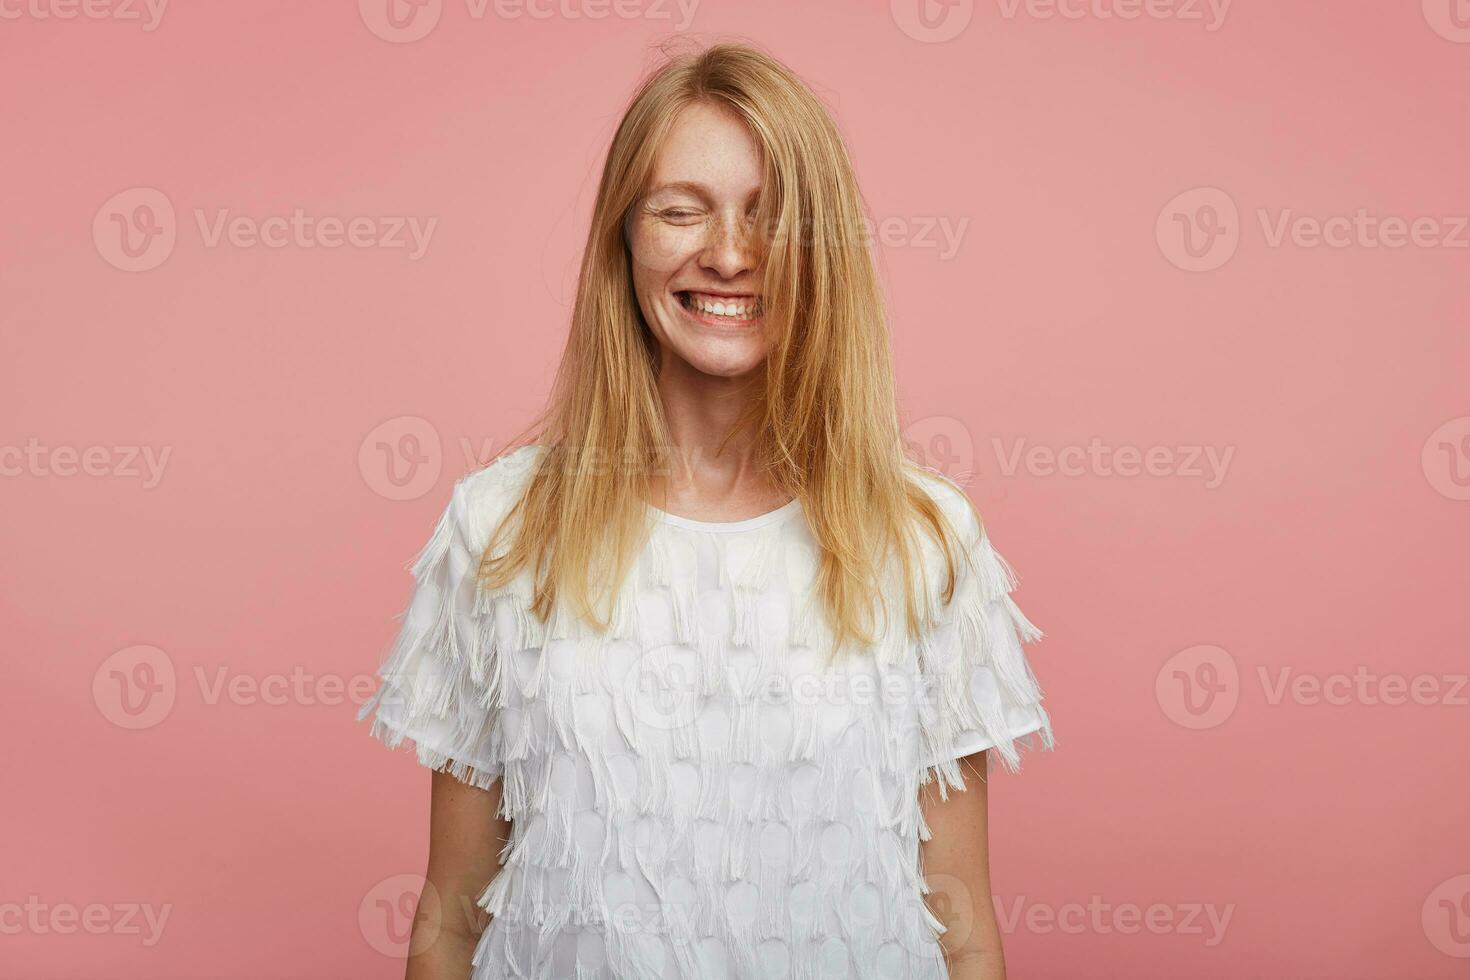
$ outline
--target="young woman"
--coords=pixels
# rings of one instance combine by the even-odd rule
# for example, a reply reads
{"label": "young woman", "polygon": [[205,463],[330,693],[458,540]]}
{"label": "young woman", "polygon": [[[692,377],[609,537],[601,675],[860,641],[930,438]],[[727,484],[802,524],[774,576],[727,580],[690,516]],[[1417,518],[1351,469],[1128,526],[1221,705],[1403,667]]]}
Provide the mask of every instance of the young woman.
{"label": "young woman", "polygon": [[[433,777],[428,883],[409,965],[408,978],[858,978],[996,980],[1005,972],[988,879],[985,777],[987,754],[1015,769],[1021,746],[1053,746],[1050,723],[1019,641],[1039,635],[1008,596],[1015,582],[964,494],[952,482],[906,459],[898,421],[884,308],[863,231],[859,191],[840,134],[822,104],[787,68],[749,46],[722,44],[669,62],[646,82],[628,108],[606,159],[585,251],[569,339],[547,411],[510,449],[460,481],[413,570],[417,586],[376,697],[361,713],[389,746],[410,738]],[[481,933],[470,915],[477,904],[491,918]]]}

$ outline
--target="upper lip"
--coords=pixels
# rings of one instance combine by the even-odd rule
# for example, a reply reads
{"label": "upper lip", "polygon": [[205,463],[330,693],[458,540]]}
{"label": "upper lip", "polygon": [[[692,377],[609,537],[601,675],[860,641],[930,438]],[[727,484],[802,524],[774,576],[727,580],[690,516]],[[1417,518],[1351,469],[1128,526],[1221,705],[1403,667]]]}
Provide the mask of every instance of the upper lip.
{"label": "upper lip", "polygon": [[746,292],[736,292],[714,289],[690,287],[679,290],[681,292],[689,292],[731,298],[758,298],[757,294]]}

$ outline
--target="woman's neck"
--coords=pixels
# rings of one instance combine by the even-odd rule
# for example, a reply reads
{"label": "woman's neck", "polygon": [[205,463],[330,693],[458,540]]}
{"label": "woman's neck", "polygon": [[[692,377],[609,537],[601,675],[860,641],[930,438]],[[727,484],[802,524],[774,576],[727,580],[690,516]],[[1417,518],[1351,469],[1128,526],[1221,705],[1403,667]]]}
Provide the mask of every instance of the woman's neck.
{"label": "woman's neck", "polygon": [[765,513],[789,500],[756,465],[754,453],[758,434],[750,430],[729,434],[749,405],[756,379],[745,377],[727,378],[698,373],[676,358],[660,372],[659,385],[670,441],[671,472],[653,477],[651,489],[654,503],[666,511],[699,520],[734,521]]}

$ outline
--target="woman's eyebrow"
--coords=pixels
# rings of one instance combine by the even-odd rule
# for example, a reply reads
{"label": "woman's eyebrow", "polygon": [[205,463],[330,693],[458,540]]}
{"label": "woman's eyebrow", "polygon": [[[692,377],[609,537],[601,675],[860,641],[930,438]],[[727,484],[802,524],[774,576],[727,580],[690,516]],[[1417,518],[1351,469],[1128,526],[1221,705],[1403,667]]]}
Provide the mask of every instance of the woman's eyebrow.
{"label": "woman's eyebrow", "polygon": [[[711,199],[709,188],[704,184],[694,181],[675,181],[663,183],[651,188],[646,196],[650,198],[662,192],[685,192],[706,201]],[[759,189],[751,191],[749,197],[756,201],[759,197]]]}
{"label": "woman's eyebrow", "polygon": [[701,197],[708,197],[708,189],[705,185],[692,181],[675,181],[661,184],[656,186],[649,191],[649,196],[662,192],[671,191],[683,191]]}

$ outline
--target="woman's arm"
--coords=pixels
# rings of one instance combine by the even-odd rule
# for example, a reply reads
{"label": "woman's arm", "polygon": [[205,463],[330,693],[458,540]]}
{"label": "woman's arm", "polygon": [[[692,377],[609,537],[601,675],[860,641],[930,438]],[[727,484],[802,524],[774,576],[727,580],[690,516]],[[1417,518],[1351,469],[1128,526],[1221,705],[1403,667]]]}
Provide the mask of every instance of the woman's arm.
{"label": "woman's arm", "polygon": [[948,960],[950,980],[1006,980],[1001,934],[996,919],[989,878],[986,749],[957,760],[965,777],[965,791],[949,790],[946,801],[940,799],[935,782],[920,789],[920,805],[932,836],[920,844],[922,865],[931,893],[924,897],[934,915],[943,921],[948,930],[938,938]]}
{"label": "woman's arm", "polygon": [[415,917],[405,980],[465,980],[470,976],[472,953],[487,922],[480,921],[485,915],[475,901],[499,868],[499,852],[510,837],[511,823],[498,816],[503,785],[498,779],[489,790],[479,789],[441,771],[432,773],[430,837],[426,892],[431,888],[439,899],[437,916],[430,901],[425,913]]}

